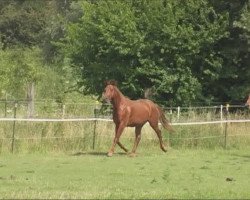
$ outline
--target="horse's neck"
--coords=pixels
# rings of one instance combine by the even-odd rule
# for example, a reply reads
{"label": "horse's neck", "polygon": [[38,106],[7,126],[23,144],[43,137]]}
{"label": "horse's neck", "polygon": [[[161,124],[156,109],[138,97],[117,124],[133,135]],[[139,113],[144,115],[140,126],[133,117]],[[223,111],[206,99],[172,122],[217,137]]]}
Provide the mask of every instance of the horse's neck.
{"label": "horse's neck", "polygon": [[116,88],[116,90],[113,100],[111,102],[112,104],[114,109],[116,110],[123,102],[125,98],[125,96],[120,92],[118,88]]}

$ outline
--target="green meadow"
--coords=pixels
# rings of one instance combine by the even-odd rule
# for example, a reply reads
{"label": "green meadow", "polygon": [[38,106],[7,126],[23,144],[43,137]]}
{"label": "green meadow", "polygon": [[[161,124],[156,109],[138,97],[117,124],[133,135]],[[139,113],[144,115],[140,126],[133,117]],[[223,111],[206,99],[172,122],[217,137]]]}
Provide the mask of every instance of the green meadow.
{"label": "green meadow", "polygon": [[249,148],[239,149],[216,149],[212,150],[206,149],[178,149],[180,150],[171,149],[166,154],[157,149],[139,148],[138,156],[132,158],[123,153],[118,149],[117,153],[111,158],[106,157],[106,151],[100,152],[90,151],[86,152],[64,153],[2,154],[0,158],[0,198],[17,199],[29,199],[33,198],[60,199],[78,198],[95,199],[148,199],[179,198],[202,199],[206,198],[215,199],[242,199],[250,198],[250,184],[249,180],[250,174],[250,159]]}
{"label": "green meadow", "polygon": [[[179,126],[174,126],[175,133],[171,134],[164,130],[162,132],[164,143],[170,147],[168,152],[164,153],[160,150],[158,140],[155,133],[148,124],[142,128],[142,139],[139,145],[137,157],[132,158],[126,155],[118,146],[113,157],[108,158],[106,154],[111,145],[114,135],[114,123],[101,121],[69,122],[18,122],[14,123],[1,121],[0,126],[0,199],[138,199],[244,199],[250,199],[250,169],[250,139],[249,135],[250,129],[250,123],[237,123]],[[214,114],[208,113],[182,113],[180,122],[208,121],[215,120]],[[134,141],[134,129],[127,127],[121,137],[121,142],[131,151]],[[247,116],[240,115],[231,117],[229,119],[247,119]],[[177,122],[173,115],[170,121]],[[16,132],[13,141],[13,130]],[[13,143],[13,155],[11,149]]]}

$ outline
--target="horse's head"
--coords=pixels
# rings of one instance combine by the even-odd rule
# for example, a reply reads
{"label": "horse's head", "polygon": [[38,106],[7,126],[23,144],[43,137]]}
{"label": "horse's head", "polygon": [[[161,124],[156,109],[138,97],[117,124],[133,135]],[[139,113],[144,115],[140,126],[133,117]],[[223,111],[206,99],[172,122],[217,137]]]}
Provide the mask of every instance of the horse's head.
{"label": "horse's head", "polygon": [[104,90],[102,95],[102,99],[108,102],[112,101],[112,100],[114,97],[116,89],[117,82],[113,80],[108,80],[110,81],[105,81],[105,84],[106,86]]}
{"label": "horse's head", "polygon": [[249,96],[245,104],[246,107],[247,105],[250,109],[250,93]]}

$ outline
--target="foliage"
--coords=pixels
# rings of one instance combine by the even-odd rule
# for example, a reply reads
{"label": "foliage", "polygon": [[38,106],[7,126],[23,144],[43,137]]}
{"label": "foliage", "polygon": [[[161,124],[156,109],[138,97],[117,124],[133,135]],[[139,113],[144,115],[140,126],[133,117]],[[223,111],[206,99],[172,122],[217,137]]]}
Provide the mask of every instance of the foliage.
{"label": "foliage", "polygon": [[40,54],[41,54],[40,49],[36,48],[28,49],[23,49],[17,48],[6,51],[0,50],[0,74],[1,82],[0,89],[2,90],[2,94],[7,94],[14,98],[22,98],[25,96],[27,87],[30,82],[37,82],[41,78],[43,74],[41,61]]}
{"label": "foliage", "polygon": [[121,89],[129,96],[133,98],[142,97],[146,88],[153,88],[154,92],[154,98],[163,101],[167,100],[175,104],[189,104],[196,99],[201,99],[205,100],[208,94],[203,90],[210,86],[210,81],[217,81],[222,70],[223,60],[214,47],[220,40],[228,36],[228,13],[219,13],[206,1],[164,1],[160,0],[154,1],[118,1],[100,1],[96,4],[85,0],[82,4],[84,15],[78,23],[70,23],[68,30],[68,44],[66,47],[74,67],[81,72],[83,83],[87,93],[101,94],[103,80],[113,78],[119,80]]}
{"label": "foliage", "polygon": [[60,49],[57,43],[65,37],[66,24],[71,21],[71,22],[75,22],[81,17],[82,13],[82,11],[79,6],[77,2],[78,1],[66,0],[63,1],[59,0],[48,1],[47,9],[45,13],[45,19],[46,21],[44,29],[43,37],[43,41],[41,44],[43,51],[43,53],[44,61],[49,64],[53,63],[54,64],[62,61],[63,59],[62,60],[63,55],[61,54]]}
{"label": "foliage", "polygon": [[45,22],[44,18],[44,14],[42,10],[45,7],[46,1],[38,1],[22,0],[18,1],[14,0],[7,1],[0,1],[0,11],[1,15],[0,20],[0,38],[2,45],[3,43],[2,49],[7,49],[5,48],[18,45],[24,47],[29,47],[40,43],[41,39],[41,35]]}
{"label": "foliage", "polygon": [[[36,1],[25,0],[19,1],[11,0],[9,1],[0,1],[0,8],[1,15],[0,20],[0,49],[1,56],[0,60],[1,80],[0,88],[2,91],[2,95],[10,95],[10,98],[25,99],[27,86],[31,82],[36,82],[36,98],[55,99],[61,103],[68,95],[64,92],[76,91],[76,82],[72,75],[72,71],[68,63],[68,59],[63,57],[58,50],[56,42],[64,37],[64,29],[67,20],[75,21],[78,17],[77,9],[74,3],[70,0]],[[69,13],[68,11],[71,7],[75,12]],[[79,95],[75,94],[75,95],[78,99]]]}
{"label": "foliage", "polygon": [[53,64],[55,65],[49,64],[51,65],[45,65],[42,70],[44,75],[37,83],[37,96],[41,99],[52,99],[59,103],[63,103],[64,102],[68,99],[70,99],[70,101],[81,101],[83,97],[76,86],[77,85],[77,81],[78,80],[73,77],[72,67],[71,69],[67,64],[67,62],[63,63],[59,63],[62,65]]}
{"label": "foliage", "polygon": [[[7,89],[20,98],[25,98],[25,83],[29,80],[37,80],[36,98],[55,98],[62,101],[76,91],[85,94],[100,95],[103,88],[103,81],[107,79],[116,79],[122,91],[128,96],[134,99],[146,96],[167,105],[209,104],[213,102],[219,102],[242,103],[250,91],[249,50],[250,39],[249,18],[249,0],[236,1],[232,0],[193,0],[187,1],[177,0],[123,0],[86,0],[82,1],[72,0],[46,0],[42,1],[20,0],[11,0],[7,1],[0,1],[0,47],[1,51],[0,70],[1,82],[0,87],[3,91]],[[15,72],[25,71],[23,78],[15,74]],[[40,74],[46,74],[42,79]],[[20,56],[26,57],[23,61]],[[17,56],[11,56],[17,52]]]}
{"label": "foliage", "polygon": [[224,37],[215,45],[214,50],[218,52],[219,56],[223,61],[222,69],[218,74],[218,79],[203,89],[210,92],[214,97],[214,101],[230,101],[236,103],[240,103],[247,95],[250,91],[250,74],[249,65],[250,61],[249,52],[250,46],[249,39],[250,33],[249,20],[250,2],[245,0],[241,1],[211,1],[216,11],[220,13],[224,13],[227,12],[229,16],[228,21],[228,25],[227,29],[229,33],[228,37]]}

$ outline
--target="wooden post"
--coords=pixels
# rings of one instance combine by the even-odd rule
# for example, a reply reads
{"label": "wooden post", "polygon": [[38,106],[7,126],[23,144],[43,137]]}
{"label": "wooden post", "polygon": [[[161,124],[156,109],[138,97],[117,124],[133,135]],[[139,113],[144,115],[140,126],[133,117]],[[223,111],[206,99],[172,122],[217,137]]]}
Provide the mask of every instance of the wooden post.
{"label": "wooden post", "polygon": [[180,106],[178,106],[177,109],[177,118],[179,122],[180,114]]}
{"label": "wooden post", "polygon": [[[168,133],[168,147],[172,146],[171,145],[171,135],[172,134]],[[172,116],[173,112],[171,107],[170,112],[170,123],[172,123]]]}
{"label": "wooden post", "polygon": [[223,105],[220,105],[220,118],[222,122],[223,119]]}
{"label": "wooden post", "polygon": [[[227,138],[228,134],[227,131],[228,127],[228,123],[227,121],[225,125],[224,141],[224,147],[226,150],[227,146]],[[225,113],[226,117],[226,121],[228,120],[229,105],[228,103],[226,106],[226,115]]]}
{"label": "wooden post", "polygon": [[[220,105],[220,120],[223,121],[223,105]],[[221,121],[221,127],[223,127],[223,123]]]}
{"label": "wooden post", "polygon": [[95,149],[96,137],[96,133],[97,119],[97,110],[98,110],[97,106],[95,106],[94,111],[94,118],[95,118],[94,122],[94,126],[93,139],[93,147],[92,145],[93,151]]}
{"label": "wooden post", "polygon": [[[12,154],[14,152],[14,148],[15,136],[15,131],[16,121],[14,120],[13,125],[12,139],[11,150]],[[16,113],[17,107],[17,103],[15,103],[14,108],[14,118],[15,120],[16,118]]]}

